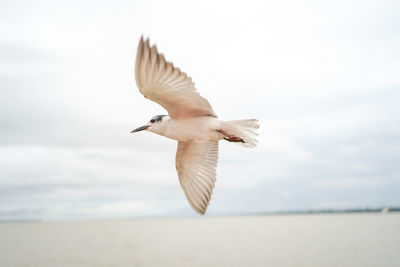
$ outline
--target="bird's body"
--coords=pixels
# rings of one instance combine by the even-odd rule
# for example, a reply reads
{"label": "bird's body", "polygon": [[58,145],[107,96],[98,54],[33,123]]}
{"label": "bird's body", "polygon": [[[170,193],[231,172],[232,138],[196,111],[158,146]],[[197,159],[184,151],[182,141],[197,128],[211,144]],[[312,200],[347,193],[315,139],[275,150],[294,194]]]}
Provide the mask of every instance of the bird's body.
{"label": "bird's body", "polygon": [[221,128],[221,121],[216,118],[209,116],[203,116],[184,119],[178,120],[174,120],[167,116],[155,127],[149,128],[149,131],[153,132],[160,135],[174,140],[186,142],[191,141],[206,142],[217,141],[223,138],[222,134],[216,130]]}
{"label": "bird's body", "polygon": [[256,119],[247,120],[227,121],[219,120],[208,101],[197,92],[191,79],[172,64],[166,61],[163,55],[158,53],[156,46],[150,47],[149,40],[144,41],[142,37],[139,43],[136,60],[135,75],[137,84],[141,93],[147,98],[158,103],[168,111],[169,115],[156,115],[145,125],[131,132],[146,130],[177,141],[178,145],[176,156],[176,167],[180,183],[189,202],[193,209],[200,214],[204,214],[210,200],[215,181],[218,156],[218,147],[219,139],[237,143],[247,147],[254,147],[258,144],[255,138],[259,125]]}

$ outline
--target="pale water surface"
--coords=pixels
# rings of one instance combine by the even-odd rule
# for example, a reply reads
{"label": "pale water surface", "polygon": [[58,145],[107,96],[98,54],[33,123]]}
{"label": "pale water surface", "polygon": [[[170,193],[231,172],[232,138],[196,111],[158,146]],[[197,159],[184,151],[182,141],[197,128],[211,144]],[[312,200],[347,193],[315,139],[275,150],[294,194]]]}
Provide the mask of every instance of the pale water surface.
{"label": "pale water surface", "polygon": [[236,217],[215,217],[148,219],[66,222],[26,223],[0,223],[0,266],[114,266],[333,266],[400,266],[400,213],[388,214],[290,215]]}

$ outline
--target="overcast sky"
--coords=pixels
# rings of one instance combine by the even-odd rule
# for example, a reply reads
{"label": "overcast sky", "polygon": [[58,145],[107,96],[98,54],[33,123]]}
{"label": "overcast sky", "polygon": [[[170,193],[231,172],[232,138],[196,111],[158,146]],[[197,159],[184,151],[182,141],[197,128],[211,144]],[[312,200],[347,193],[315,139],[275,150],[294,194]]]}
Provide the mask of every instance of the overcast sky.
{"label": "overcast sky", "polygon": [[258,149],[247,149],[232,143],[221,142],[216,186],[207,214],[213,215],[224,214],[305,209],[371,207],[400,205],[400,1],[366,1],[58,1],[0,1],[0,219],[42,219],[47,220],[144,216],[194,215],[181,190],[175,169],[176,142],[148,132],[130,134],[131,130],[142,125],[154,115],[167,113],[160,106],[147,100],[139,93],[134,80],[134,62],[138,41],[142,34],[150,39],[168,59],[192,77],[199,92],[207,98],[220,118],[225,120],[258,118],[261,124]]}

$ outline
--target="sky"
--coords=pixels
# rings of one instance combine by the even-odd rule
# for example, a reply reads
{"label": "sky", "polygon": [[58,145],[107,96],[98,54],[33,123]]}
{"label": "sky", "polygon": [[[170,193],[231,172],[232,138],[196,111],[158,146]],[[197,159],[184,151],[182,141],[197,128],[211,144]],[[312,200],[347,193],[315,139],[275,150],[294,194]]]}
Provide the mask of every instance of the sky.
{"label": "sky", "polygon": [[162,107],[144,98],[138,91],[134,77],[134,65],[137,46],[141,35],[148,37],[166,57],[193,79],[200,94],[208,99],[221,120],[256,118],[260,120],[259,145],[256,149],[247,149],[232,143],[220,142],[217,182],[207,214],[214,215],[317,209],[335,209],[392,206],[400,205],[400,28],[400,1],[292,1],[0,1],[0,220],[57,220],[159,216],[197,216],[188,204],[180,187],[175,168],[176,142],[148,132],[129,133],[157,114],[166,114]]}

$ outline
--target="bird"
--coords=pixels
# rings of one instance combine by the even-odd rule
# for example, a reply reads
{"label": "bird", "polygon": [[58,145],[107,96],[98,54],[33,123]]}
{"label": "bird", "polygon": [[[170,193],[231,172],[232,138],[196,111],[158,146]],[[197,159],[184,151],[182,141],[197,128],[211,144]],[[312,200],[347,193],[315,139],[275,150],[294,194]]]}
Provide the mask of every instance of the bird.
{"label": "bird", "polygon": [[135,80],[140,93],[146,98],[157,103],[167,110],[168,115],[155,115],[144,125],[130,132],[148,131],[178,141],[175,164],[180,184],[191,207],[199,214],[204,215],[209,204],[216,180],[216,170],[217,166],[219,141],[223,140],[236,143],[246,147],[256,147],[258,143],[256,138],[258,129],[260,125],[257,119],[226,121],[220,120],[207,100],[198,93],[191,78],[172,63],[166,60],[163,54],[159,53],[155,44],[150,47],[150,40],[141,36],[137,50],[135,66]]}

